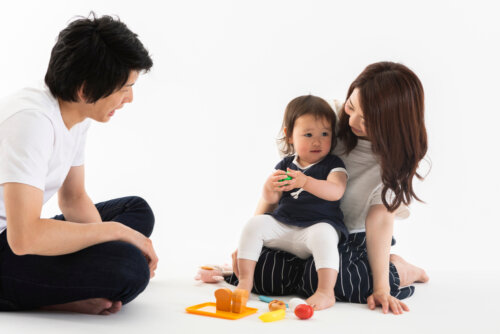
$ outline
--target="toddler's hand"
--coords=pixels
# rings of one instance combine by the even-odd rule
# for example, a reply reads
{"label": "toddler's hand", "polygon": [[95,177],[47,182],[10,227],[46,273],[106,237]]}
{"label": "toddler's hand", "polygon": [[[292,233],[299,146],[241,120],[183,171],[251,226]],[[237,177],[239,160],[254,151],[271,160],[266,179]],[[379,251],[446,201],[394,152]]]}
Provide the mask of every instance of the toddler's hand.
{"label": "toddler's hand", "polygon": [[288,176],[285,171],[281,170],[276,170],[267,180],[265,185],[267,189],[271,191],[278,192],[282,192],[290,182],[294,181],[292,180],[280,181],[281,180],[285,180]]}
{"label": "toddler's hand", "polygon": [[303,188],[308,180],[308,176],[307,176],[300,171],[287,168],[287,172],[290,177],[292,177],[292,180],[288,181],[287,180],[288,185],[282,188],[281,191],[289,191],[293,189],[299,188]]}

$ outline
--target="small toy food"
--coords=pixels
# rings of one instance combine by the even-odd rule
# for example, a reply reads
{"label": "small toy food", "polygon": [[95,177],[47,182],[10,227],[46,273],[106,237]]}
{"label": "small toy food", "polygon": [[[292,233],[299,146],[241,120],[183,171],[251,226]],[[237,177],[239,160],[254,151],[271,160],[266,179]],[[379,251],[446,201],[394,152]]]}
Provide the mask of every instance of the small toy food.
{"label": "small toy food", "polygon": [[284,309],[280,309],[273,311],[262,314],[262,315],[258,318],[264,322],[271,322],[281,320],[285,318],[285,315],[286,313]]}
{"label": "small toy food", "polygon": [[231,312],[231,306],[232,294],[233,294],[230,289],[226,288],[221,288],[216,290],[214,294],[216,298],[216,309],[221,311],[230,312]]}
{"label": "small toy food", "polygon": [[294,311],[296,307],[301,304],[307,304],[305,300],[298,298],[292,298],[291,300],[290,298],[289,304],[288,302],[290,310]]}
{"label": "small toy food", "polygon": [[296,305],[294,312],[297,317],[303,320],[311,318],[314,312],[314,310],[312,306],[305,304],[301,304],[297,306]]}
{"label": "small toy food", "polygon": [[283,301],[277,300],[271,300],[273,301],[269,302],[269,306],[268,306],[270,311],[274,311],[280,309],[286,310],[286,305]]}
{"label": "small toy food", "polygon": [[235,313],[241,313],[245,311],[247,302],[249,297],[249,293],[247,290],[239,289],[235,289],[232,295],[232,312]]}

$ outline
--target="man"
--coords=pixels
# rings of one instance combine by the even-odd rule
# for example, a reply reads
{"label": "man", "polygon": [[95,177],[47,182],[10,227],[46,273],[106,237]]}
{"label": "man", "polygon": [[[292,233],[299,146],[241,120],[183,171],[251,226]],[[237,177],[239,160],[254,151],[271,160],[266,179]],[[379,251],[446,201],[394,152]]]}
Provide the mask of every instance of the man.
{"label": "man", "polygon": [[[94,205],[84,187],[84,149],[86,134],[91,119],[100,122],[108,122],[117,110],[133,100],[133,87],[140,73],[152,68],[152,61],[147,51],[134,33],[123,22],[108,16],[97,18],[92,12],[90,17],[77,19],[61,32],[51,54],[44,85],[25,89],[0,101],[0,310],[45,309],[107,315],[118,311],[145,289],[156,268],[158,260],[149,237],[154,226],[154,216],[148,204],[140,197],[126,197]],[[51,219],[40,218],[42,206],[57,192],[62,214]]]}

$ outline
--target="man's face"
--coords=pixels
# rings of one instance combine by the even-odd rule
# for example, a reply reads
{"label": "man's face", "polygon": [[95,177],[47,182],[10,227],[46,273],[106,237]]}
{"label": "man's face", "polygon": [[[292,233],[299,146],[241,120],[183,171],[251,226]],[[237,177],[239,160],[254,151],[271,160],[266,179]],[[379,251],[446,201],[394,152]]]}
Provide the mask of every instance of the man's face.
{"label": "man's face", "polygon": [[139,73],[138,71],[131,71],[128,79],[125,85],[110,95],[104,98],[99,99],[98,101],[92,104],[89,104],[90,108],[89,112],[87,116],[92,119],[99,122],[108,122],[114,114],[116,110],[122,108],[125,103],[131,103],[133,100],[133,89],[132,87],[136,81],[138,77]]}

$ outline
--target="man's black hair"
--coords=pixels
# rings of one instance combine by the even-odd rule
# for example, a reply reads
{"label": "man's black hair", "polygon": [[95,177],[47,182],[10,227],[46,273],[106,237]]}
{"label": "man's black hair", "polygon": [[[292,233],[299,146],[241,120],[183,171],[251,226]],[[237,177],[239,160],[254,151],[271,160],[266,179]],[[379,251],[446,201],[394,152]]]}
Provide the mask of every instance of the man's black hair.
{"label": "man's black hair", "polygon": [[83,86],[83,94],[87,103],[93,103],[102,98],[108,96],[125,85],[132,70],[147,72],[152,67],[153,63],[147,51],[135,33],[131,32],[123,22],[110,16],[103,16],[98,19],[92,11],[88,18],[80,18],[70,23],[67,28],[61,31],[52,52],[45,78],[45,82],[54,96],[65,101],[78,102],[78,90]]}

